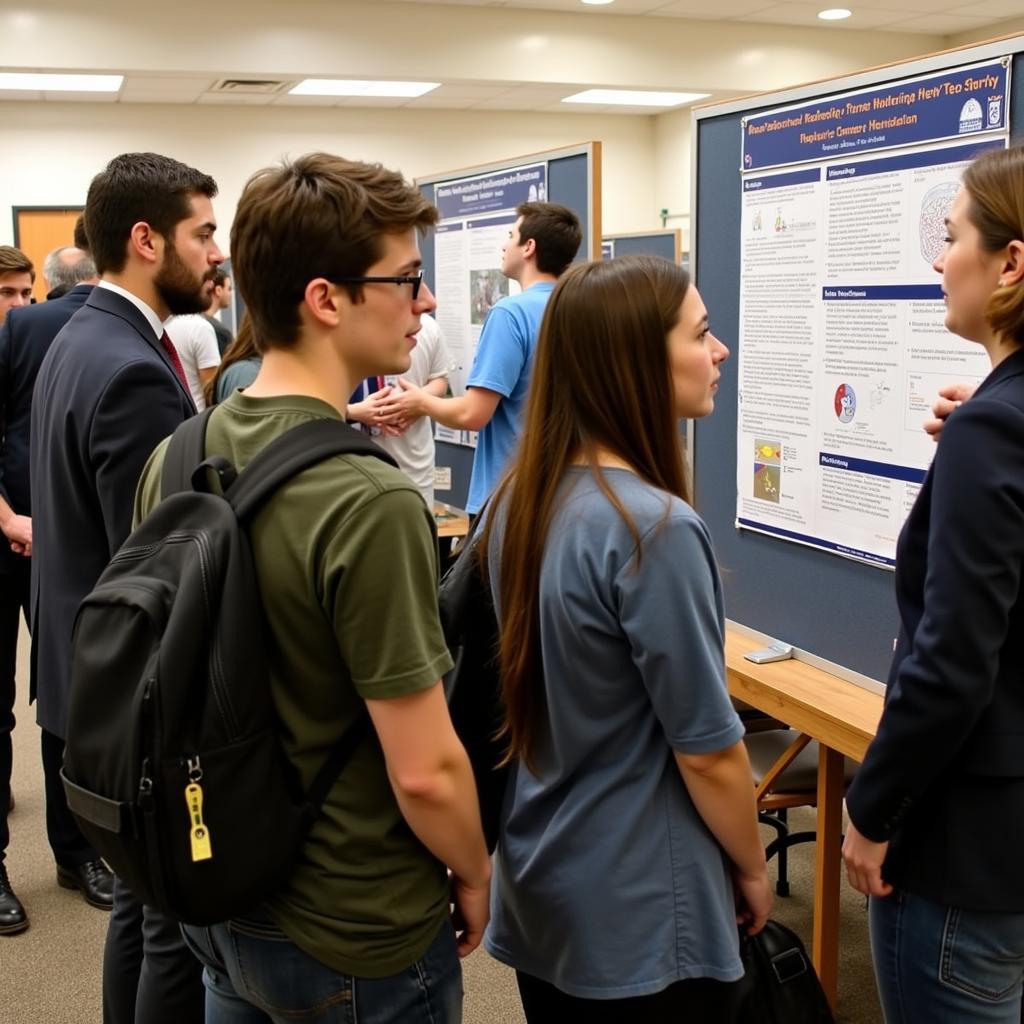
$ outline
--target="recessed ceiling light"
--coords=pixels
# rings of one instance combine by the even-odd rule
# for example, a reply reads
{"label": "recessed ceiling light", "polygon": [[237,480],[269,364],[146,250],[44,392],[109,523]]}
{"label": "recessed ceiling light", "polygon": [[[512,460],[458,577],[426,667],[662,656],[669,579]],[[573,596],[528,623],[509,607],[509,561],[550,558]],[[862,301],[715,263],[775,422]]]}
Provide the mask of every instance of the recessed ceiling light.
{"label": "recessed ceiling light", "polygon": [[33,73],[13,73],[5,72],[0,74],[0,90],[64,91],[73,92],[116,92],[122,87],[123,75],[65,74]]}
{"label": "recessed ceiling light", "polygon": [[819,19],[828,21],[835,20],[842,20],[851,17],[852,12],[844,8],[836,8],[834,9],[828,9],[820,11],[817,16]]}
{"label": "recessed ceiling light", "polygon": [[583,4],[596,6],[612,4],[615,0],[581,0]]}
{"label": "recessed ceiling light", "polygon": [[567,103],[607,105],[650,106],[668,107],[680,105],[705,98],[711,94],[699,93],[607,89],[589,89],[564,98],[560,102]]}
{"label": "recessed ceiling light", "polygon": [[290,95],[321,96],[379,97],[416,97],[421,96],[439,87],[441,83],[429,82],[344,80],[328,79],[305,79],[290,90]]}

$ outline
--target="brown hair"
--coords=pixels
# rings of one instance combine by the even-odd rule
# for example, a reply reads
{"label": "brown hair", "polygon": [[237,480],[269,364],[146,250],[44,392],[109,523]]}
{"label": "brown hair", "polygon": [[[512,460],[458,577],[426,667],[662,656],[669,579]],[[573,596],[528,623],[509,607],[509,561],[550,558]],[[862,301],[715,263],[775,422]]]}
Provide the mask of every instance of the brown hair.
{"label": "brown hair", "polygon": [[259,352],[255,343],[255,337],[251,318],[247,309],[243,314],[238,332],[226,348],[214,374],[203,387],[203,394],[207,407],[216,403],[217,388],[222,375],[230,366],[238,362],[258,356]]}
{"label": "brown hair", "polygon": [[[645,482],[690,502],[675,409],[667,337],[677,321],[689,283],[688,273],[670,261],[651,256],[627,256],[617,260],[576,265],[563,276],[550,298],[539,334],[522,435],[511,467],[497,489],[490,508],[500,509],[505,528],[500,557],[501,636],[499,654],[510,757],[522,757],[529,766],[543,708],[539,597],[541,563],[547,534],[556,510],[556,499],[569,465],[583,461],[633,534],[640,559],[640,536],[635,523],[605,479],[597,461],[600,448],[624,460]],[[490,514],[479,550],[485,553],[496,518]]]}
{"label": "brown hair", "polygon": [[127,262],[127,246],[133,225],[143,221],[169,241],[177,224],[190,216],[190,200],[195,194],[213,198],[217,193],[217,185],[212,177],[174,159],[154,153],[127,153],[115,157],[91,182],[87,196],[83,224],[88,250],[100,274],[121,271]]}
{"label": "brown hair", "polygon": [[[989,252],[997,252],[1015,240],[1024,240],[1024,147],[1016,146],[1009,149],[990,150],[972,162],[964,172],[963,181],[969,197],[968,217],[978,231],[982,248]],[[1024,280],[1014,285],[1001,287],[993,293],[986,309],[986,320],[998,335],[1024,342]]]}
{"label": "brown hair", "polygon": [[[300,326],[299,306],[308,283],[319,276],[331,280],[362,276],[380,257],[384,234],[399,234],[415,227],[423,230],[437,222],[438,213],[417,188],[379,164],[363,163],[324,153],[311,153],[290,162],[260,170],[248,180],[239,202],[231,232],[232,267],[237,287],[252,317],[259,352],[269,347],[288,347],[297,340]],[[354,302],[361,301],[362,289],[356,284],[347,287]]]}
{"label": "brown hair", "polygon": [[29,273],[34,284],[35,278],[34,264],[20,249],[6,245],[0,245],[0,274],[17,273]]}
{"label": "brown hair", "polygon": [[559,276],[568,268],[578,251],[582,241],[582,232],[579,220],[575,212],[562,204],[546,202],[529,202],[518,205],[516,212],[522,220],[519,230],[520,243],[533,239],[536,245],[536,267],[543,273]]}

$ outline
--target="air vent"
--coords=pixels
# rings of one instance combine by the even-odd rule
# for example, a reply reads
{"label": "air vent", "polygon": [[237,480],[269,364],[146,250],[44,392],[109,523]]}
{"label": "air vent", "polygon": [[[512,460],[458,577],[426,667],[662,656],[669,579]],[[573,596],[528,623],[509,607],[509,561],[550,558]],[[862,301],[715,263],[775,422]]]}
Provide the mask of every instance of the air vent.
{"label": "air vent", "polygon": [[281,91],[292,83],[284,80],[257,79],[229,78],[220,80],[208,91],[212,93],[251,94],[273,94]]}

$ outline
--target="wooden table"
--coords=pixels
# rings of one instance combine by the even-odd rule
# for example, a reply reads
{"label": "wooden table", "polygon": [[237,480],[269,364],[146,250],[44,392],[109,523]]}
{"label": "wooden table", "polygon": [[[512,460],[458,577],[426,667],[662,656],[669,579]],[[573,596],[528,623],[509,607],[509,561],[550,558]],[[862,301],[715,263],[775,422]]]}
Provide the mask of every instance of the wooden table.
{"label": "wooden table", "polygon": [[726,664],[730,694],[813,738],[819,742],[819,757],[812,960],[834,1010],[836,1003],[838,961],[839,887],[841,883],[842,806],[844,794],[843,754],[860,762],[877,728],[883,705],[883,696],[796,659],[759,666],[743,658],[744,653],[766,645],[729,627],[726,639]]}
{"label": "wooden table", "polygon": [[468,513],[461,509],[452,507],[444,503],[435,501],[433,511],[437,528],[437,537],[442,538],[452,538],[463,537],[468,533],[469,525]]}

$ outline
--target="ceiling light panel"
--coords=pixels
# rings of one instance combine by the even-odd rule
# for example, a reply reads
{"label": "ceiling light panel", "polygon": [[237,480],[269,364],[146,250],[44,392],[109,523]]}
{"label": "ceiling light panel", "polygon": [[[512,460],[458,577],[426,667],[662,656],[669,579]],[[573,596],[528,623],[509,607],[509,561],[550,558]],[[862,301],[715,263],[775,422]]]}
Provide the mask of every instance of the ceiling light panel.
{"label": "ceiling light panel", "polygon": [[2,72],[0,76],[0,90],[15,90],[61,92],[116,92],[122,87],[123,75],[69,74],[29,73],[18,73]]}
{"label": "ceiling light panel", "polygon": [[561,102],[583,104],[670,107],[681,105],[705,98],[711,94],[704,93],[603,89],[589,89],[563,98]]}
{"label": "ceiling light panel", "polygon": [[306,79],[290,90],[289,95],[353,97],[419,97],[440,87],[440,83],[433,82],[380,81],[321,79]]}

